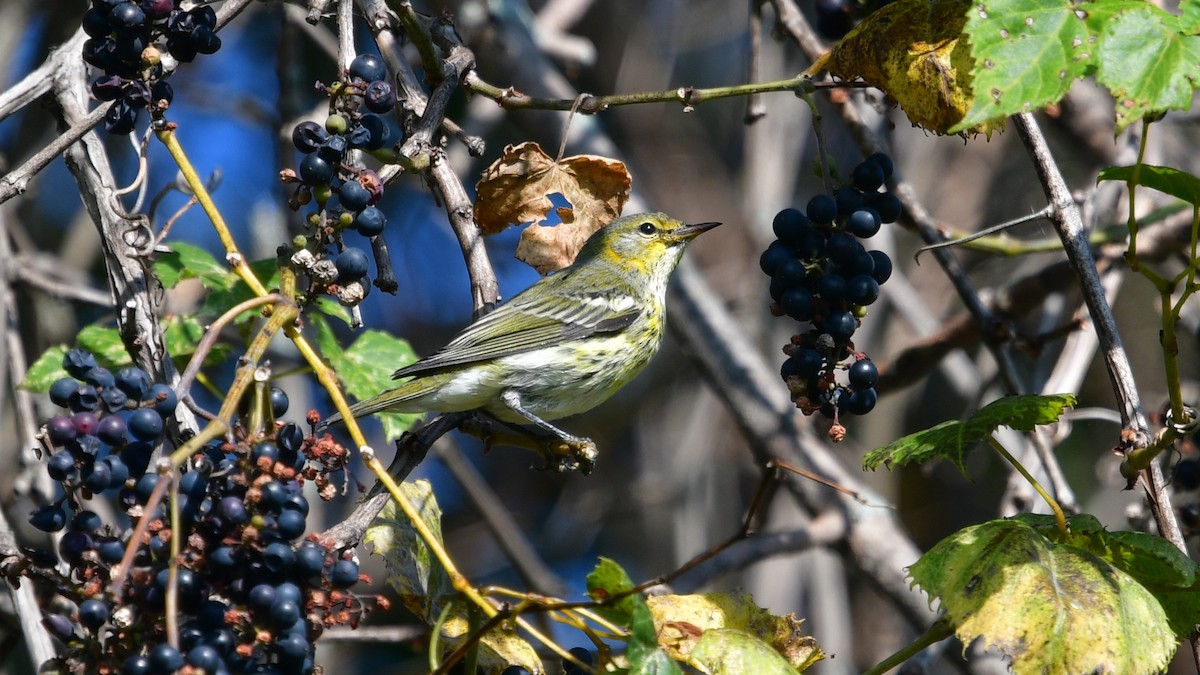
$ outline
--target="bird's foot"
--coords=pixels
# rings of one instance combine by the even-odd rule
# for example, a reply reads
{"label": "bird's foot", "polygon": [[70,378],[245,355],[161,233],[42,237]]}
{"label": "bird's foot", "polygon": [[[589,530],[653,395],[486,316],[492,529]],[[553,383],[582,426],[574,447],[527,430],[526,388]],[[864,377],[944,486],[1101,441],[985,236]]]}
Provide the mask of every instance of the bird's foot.
{"label": "bird's foot", "polygon": [[554,470],[559,472],[578,471],[585,476],[590,474],[594,468],[598,453],[598,449],[596,445],[591,439],[572,436],[568,438],[547,437],[543,440],[541,453],[544,461],[543,470]]}

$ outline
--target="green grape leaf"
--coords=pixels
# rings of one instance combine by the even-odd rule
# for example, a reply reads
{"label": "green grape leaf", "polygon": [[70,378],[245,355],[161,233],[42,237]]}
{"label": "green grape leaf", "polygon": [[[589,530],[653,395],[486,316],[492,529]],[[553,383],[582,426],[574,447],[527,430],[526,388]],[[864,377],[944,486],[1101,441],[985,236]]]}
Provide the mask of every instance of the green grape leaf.
{"label": "green grape leaf", "polygon": [[[383,560],[388,571],[386,581],[396,591],[405,607],[431,626],[436,625],[440,632],[440,641],[447,651],[452,651],[471,637],[472,625],[467,606],[459,599],[444,569],[433,555],[411,522],[393,501],[389,501],[364,534],[364,540]],[[479,640],[479,664],[485,672],[497,672],[511,665],[521,666],[530,672],[543,672],[542,664],[532,646],[516,634],[514,626],[507,623],[490,631]],[[399,484],[400,490],[438,542],[442,542],[441,511],[428,480],[418,480]]]}
{"label": "green grape leaf", "polygon": [[681,661],[688,661],[697,642],[706,631],[717,629],[734,629],[750,635],[767,644],[786,659],[795,670],[802,672],[826,656],[812,637],[803,635],[801,628],[803,621],[792,614],[777,616],[758,606],[750,595],[739,591],[686,595],[655,595],[646,599],[654,620],[658,642],[672,658]]}
{"label": "green grape leaf", "polygon": [[49,348],[38,357],[28,368],[20,387],[25,390],[36,393],[47,393],[54,382],[68,375],[62,367],[62,361],[68,350],[67,345],[57,345]]}
{"label": "green grape leaf", "polygon": [[94,355],[97,364],[112,370],[131,364],[132,360],[127,352],[118,330],[114,327],[104,327],[93,324],[83,328],[77,336],[76,343],[79,348],[89,351]]}
{"label": "green grape leaf", "polygon": [[1200,179],[1190,173],[1169,167],[1143,164],[1139,166],[1108,167],[1100,171],[1097,177],[1097,183],[1108,180],[1127,182],[1136,175],[1135,185],[1151,188],[1177,198],[1196,206],[1200,206]]}
{"label": "green grape leaf", "polygon": [[[174,361],[184,364],[184,368],[187,362],[195,352],[199,343],[206,331],[205,325],[193,316],[169,316],[164,319],[164,345]],[[204,360],[205,365],[219,365],[227,359],[233,349],[228,345],[217,342],[212,345]]]}
{"label": "green grape leaf", "polygon": [[198,279],[205,288],[212,290],[228,290],[237,279],[228,266],[218,262],[210,253],[196,246],[181,242],[172,243],[171,250],[156,254],[153,264],[153,270],[165,288],[173,288],[182,281],[188,279]]}
{"label": "green grape leaf", "polygon": [[1164,669],[1176,650],[1176,634],[1159,599],[1126,572],[1084,549],[1051,540],[1025,522],[1013,519],[991,521],[960,530],[938,543],[908,569],[913,582],[938,600],[964,647],[979,639],[984,649],[995,649],[1011,657],[1015,673],[1086,672],[1157,673]]}
{"label": "green grape leaf", "polygon": [[[199,313],[208,316],[218,316],[240,303],[255,297],[255,293],[239,278],[234,275],[234,281],[226,288],[213,289],[207,296]],[[269,258],[249,263],[250,269],[267,289],[277,288],[279,283],[278,266],[276,258]],[[242,313],[234,320],[234,324],[243,324],[261,315],[261,308],[256,308]]]}
{"label": "green grape leaf", "polygon": [[1070,0],[986,0],[972,3],[967,15],[965,32],[969,38],[974,65],[972,72],[972,103],[966,115],[950,131],[957,132],[1020,112],[1029,112],[1059,100],[1067,91],[1075,79],[1084,75],[1087,69],[1090,45],[1087,28]]}
{"label": "green grape leaf", "polygon": [[758,675],[794,675],[799,672],[781,655],[764,642],[751,635],[736,629],[719,628],[706,631],[697,641],[691,652],[691,662],[704,672],[714,675],[739,675],[745,673],[754,673]]}
{"label": "green grape leaf", "polygon": [[[628,627],[630,632],[626,654],[631,673],[671,675],[681,673],[679,668],[658,644],[658,635],[652,614],[642,593],[630,593],[617,600],[598,606],[595,611],[610,621]],[[612,559],[601,557],[593,571],[586,577],[587,593],[593,600],[604,601],[630,591],[635,585],[623,568]]]}
{"label": "green grape leaf", "polygon": [[884,463],[889,467],[923,462],[936,457],[950,459],[968,477],[964,464],[965,454],[979,443],[987,440],[998,427],[1005,426],[1020,431],[1031,431],[1037,426],[1056,422],[1066,409],[1074,406],[1077,398],[1070,394],[1026,395],[1005,397],[992,402],[964,421],[950,420],[925,430],[911,434],[870,452],[863,458],[863,469],[872,471]]}
{"label": "green grape leaf", "polygon": [[835,45],[829,53],[816,61],[805,73],[812,75],[827,69],[831,74],[846,79],[860,78],[894,98],[913,124],[940,134],[953,133],[952,128],[974,133],[990,133],[999,126],[986,124],[976,126],[960,124],[972,103],[972,66],[970,45],[961,37],[970,3],[963,0],[898,0],[872,13]]}
{"label": "green grape leaf", "polygon": [[[312,315],[309,320],[317,326],[317,343],[322,355],[336,372],[347,393],[359,400],[369,398],[395,386],[391,375],[395,370],[416,361],[416,356],[408,343],[379,330],[364,330],[348,348],[343,350],[328,323],[319,319],[319,315]],[[413,414],[382,413],[377,416],[383,424],[385,436],[390,439],[398,437],[421,416]]]}
{"label": "green grape leaf", "polygon": [[321,296],[316,299],[313,305],[316,309],[325,315],[339,320],[347,326],[351,326],[351,313],[349,309],[328,296]]}
{"label": "green grape leaf", "polygon": [[1200,0],[1183,0],[1180,5],[1181,13],[1179,19],[1179,23],[1181,28],[1181,32],[1191,35],[1200,34]]}
{"label": "green grape leaf", "polygon": [[1116,129],[1118,133],[1131,123],[1149,114],[1171,110],[1186,110],[1190,108],[1194,91],[1200,84],[1200,36],[1180,33],[1180,19],[1146,4],[1142,8],[1122,13],[1104,23],[1097,49],[1097,80],[1111,91],[1116,101]]}

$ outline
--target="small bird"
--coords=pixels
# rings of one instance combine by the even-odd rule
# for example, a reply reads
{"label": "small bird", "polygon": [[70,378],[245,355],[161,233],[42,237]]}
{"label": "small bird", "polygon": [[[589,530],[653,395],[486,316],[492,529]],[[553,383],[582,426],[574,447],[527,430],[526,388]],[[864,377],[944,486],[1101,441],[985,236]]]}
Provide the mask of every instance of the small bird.
{"label": "small bird", "polygon": [[[664,329],[666,287],[688,241],[721,223],[711,222],[687,225],[660,212],[621,217],[592,234],[570,266],[551,273],[467,327],[439,351],[393,373],[393,379],[412,377],[397,387],[350,406],[356,417],[383,411],[409,413],[483,411],[502,422],[533,425],[574,446],[586,472],[596,453],[591,441],[570,435],[548,421],[584,412],[605,401],[643,369],[660,347]],[[341,420],[336,413],[319,425],[322,429]]]}

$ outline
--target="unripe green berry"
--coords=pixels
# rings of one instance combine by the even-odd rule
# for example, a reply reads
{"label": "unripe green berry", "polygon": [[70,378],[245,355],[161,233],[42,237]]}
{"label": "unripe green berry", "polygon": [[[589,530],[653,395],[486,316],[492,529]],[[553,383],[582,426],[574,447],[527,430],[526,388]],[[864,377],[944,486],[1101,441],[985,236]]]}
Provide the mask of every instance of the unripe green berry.
{"label": "unripe green berry", "polygon": [[343,116],[339,114],[332,114],[326,119],[325,126],[327,131],[334,134],[344,134],[348,128],[348,120]]}
{"label": "unripe green berry", "polygon": [[332,188],[327,184],[320,184],[322,185],[317,185],[312,188],[313,195],[318,204],[325,204],[332,196]]}

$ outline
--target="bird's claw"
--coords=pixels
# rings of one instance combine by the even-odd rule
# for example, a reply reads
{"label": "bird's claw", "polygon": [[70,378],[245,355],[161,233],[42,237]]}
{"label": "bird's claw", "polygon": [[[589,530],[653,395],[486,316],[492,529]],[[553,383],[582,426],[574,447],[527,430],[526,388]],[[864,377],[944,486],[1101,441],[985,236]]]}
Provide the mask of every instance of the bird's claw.
{"label": "bird's claw", "polygon": [[541,469],[561,472],[578,471],[585,476],[589,475],[594,468],[596,459],[598,455],[598,448],[594,442],[586,438],[572,438],[570,439],[550,439],[545,446],[546,450],[543,454],[544,464]]}

